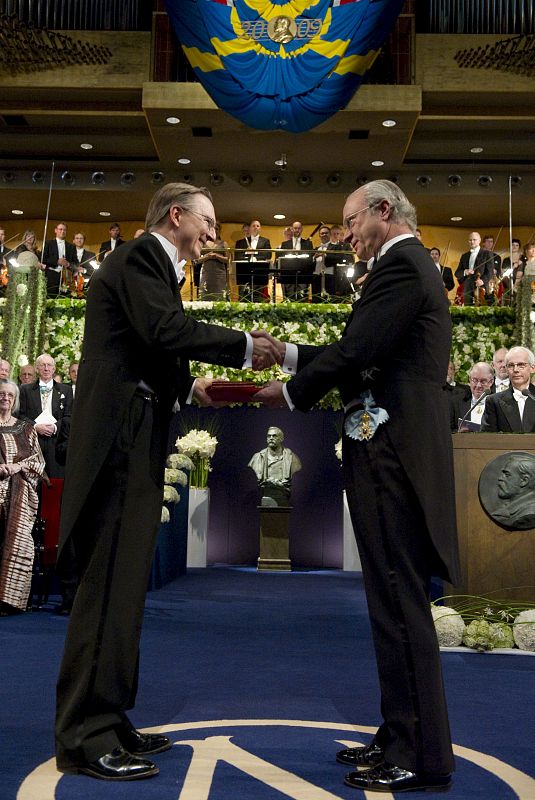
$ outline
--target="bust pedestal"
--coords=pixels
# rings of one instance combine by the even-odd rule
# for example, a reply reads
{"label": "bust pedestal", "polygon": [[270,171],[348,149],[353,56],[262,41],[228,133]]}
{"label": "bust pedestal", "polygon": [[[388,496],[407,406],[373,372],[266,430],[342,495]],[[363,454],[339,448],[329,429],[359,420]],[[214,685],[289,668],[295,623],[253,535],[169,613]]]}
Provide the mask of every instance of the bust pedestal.
{"label": "bust pedestal", "polygon": [[291,507],[287,506],[282,507],[274,506],[259,506],[260,514],[260,552],[257,565],[257,571],[274,571],[291,571],[291,562],[289,556],[289,518]]}

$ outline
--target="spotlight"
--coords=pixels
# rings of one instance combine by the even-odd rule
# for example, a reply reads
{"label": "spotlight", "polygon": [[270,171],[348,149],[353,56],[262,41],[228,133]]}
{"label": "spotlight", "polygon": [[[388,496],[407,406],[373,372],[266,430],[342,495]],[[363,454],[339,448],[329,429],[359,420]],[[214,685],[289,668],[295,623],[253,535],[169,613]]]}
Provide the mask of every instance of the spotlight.
{"label": "spotlight", "polygon": [[164,173],[160,171],[156,171],[152,173],[151,182],[154,184],[159,184],[163,182],[165,177]]}
{"label": "spotlight", "polygon": [[451,187],[457,187],[461,185],[462,181],[462,179],[460,175],[456,174],[452,174],[448,176],[448,185]]}
{"label": "spotlight", "polygon": [[248,186],[252,184],[253,180],[253,176],[249,173],[241,173],[238,179],[239,184],[243,186]]}
{"label": "spotlight", "polygon": [[135,182],[136,178],[134,173],[130,171],[122,173],[120,180],[121,185],[126,186],[130,186]]}
{"label": "spotlight", "polygon": [[309,186],[312,182],[312,177],[309,172],[306,172],[302,173],[298,176],[297,181],[300,186],[305,187]]}
{"label": "spotlight", "polygon": [[492,177],[488,175],[482,175],[478,177],[478,184],[482,187],[489,187],[492,182]]}
{"label": "spotlight", "polygon": [[361,175],[362,176],[358,176],[356,180],[356,184],[357,186],[361,186],[365,185],[368,181],[369,180],[367,176]]}
{"label": "spotlight", "polygon": [[32,175],[32,182],[37,184],[38,183],[42,183],[44,179],[44,175],[42,172],[38,171],[34,171]]}
{"label": "spotlight", "polygon": [[274,162],[277,167],[282,171],[286,170],[287,165],[287,161],[286,154],[282,153],[280,158],[276,160]]}
{"label": "spotlight", "polygon": [[184,182],[190,184],[194,184],[194,175],[187,173],[182,176],[183,183]]}
{"label": "spotlight", "polygon": [[75,178],[73,174],[69,171],[63,171],[60,177],[63,183],[67,185],[73,185],[75,182]]}
{"label": "spotlight", "polygon": [[96,171],[92,173],[91,178],[91,183],[95,185],[101,185],[105,183],[105,176],[104,172],[100,171]]}
{"label": "spotlight", "polygon": [[224,177],[221,173],[214,171],[213,170],[210,174],[210,184],[217,187],[221,185],[224,181]]}
{"label": "spotlight", "polygon": [[339,185],[341,181],[341,177],[339,172],[331,172],[327,177],[326,181],[328,185],[329,186],[334,188],[335,187],[339,186]]}
{"label": "spotlight", "polygon": [[282,184],[283,180],[282,175],[281,175],[277,173],[274,173],[269,176],[268,181],[271,186],[279,186]]}
{"label": "spotlight", "polygon": [[510,176],[510,181],[512,186],[520,186],[522,183],[522,177],[517,175],[512,175],[514,176]]}
{"label": "spotlight", "polygon": [[4,182],[8,183],[12,183],[15,180],[16,176],[14,172],[8,171],[4,173],[3,178]]}
{"label": "spotlight", "polygon": [[416,181],[418,185],[422,187],[426,187],[431,183],[432,179],[430,176],[424,175],[422,175],[417,177]]}

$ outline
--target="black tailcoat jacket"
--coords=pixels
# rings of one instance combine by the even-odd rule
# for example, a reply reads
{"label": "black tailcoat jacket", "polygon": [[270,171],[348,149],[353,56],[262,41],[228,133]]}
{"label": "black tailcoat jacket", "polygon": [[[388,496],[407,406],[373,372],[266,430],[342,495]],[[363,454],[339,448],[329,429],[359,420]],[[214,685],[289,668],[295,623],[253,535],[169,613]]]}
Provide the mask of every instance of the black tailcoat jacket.
{"label": "black tailcoat jacket", "polygon": [[[33,422],[42,412],[42,407],[39,380],[33,383],[20,386],[20,401],[19,416],[29,419]],[[55,418],[58,432],[63,419],[71,414],[73,396],[71,386],[54,382],[52,390],[51,413]],[[55,450],[57,438],[57,434],[52,436],[38,436],[39,442],[45,460],[47,476],[51,478],[63,477],[64,472],[62,464],[56,460]]]}
{"label": "black tailcoat jacket", "polygon": [[455,581],[459,575],[452,453],[448,403],[442,388],[449,360],[451,339],[451,319],[441,277],[437,269],[430,269],[429,255],[415,237],[395,243],[375,265],[363,285],[361,299],[355,303],[344,333],[339,341],[325,347],[299,346],[298,374],[287,383],[288,393],[297,409],[308,410],[333,388],[338,387],[345,405],[358,397],[363,390],[370,389],[377,404],[386,409],[390,418],[384,427],[413,488],[424,515],[428,533],[441,561],[441,577]]}
{"label": "black tailcoat jacket", "polygon": [[526,399],[522,419],[519,411],[518,404],[513,394],[513,390],[511,386],[507,390],[487,396],[481,426],[481,432],[526,433],[535,433],[535,398],[531,395]]}
{"label": "black tailcoat jacket", "polygon": [[[184,313],[174,267],[157,238],[148,234],[113,250],[92,277],[88,293],[83,348],[72,418],[62,510],[60,548],[67,539],[116,437],[126,410],[140,381],[144,381],[158,397],[157,413],[161,416],[163,433],[165,440],[175,399],[184,404],[193,382],[189,369],[189,358],[238,368],[243,365],[246,343],[244,333],[198,322]],[[167,441],[162,441],[162,451],[167,447]]]}

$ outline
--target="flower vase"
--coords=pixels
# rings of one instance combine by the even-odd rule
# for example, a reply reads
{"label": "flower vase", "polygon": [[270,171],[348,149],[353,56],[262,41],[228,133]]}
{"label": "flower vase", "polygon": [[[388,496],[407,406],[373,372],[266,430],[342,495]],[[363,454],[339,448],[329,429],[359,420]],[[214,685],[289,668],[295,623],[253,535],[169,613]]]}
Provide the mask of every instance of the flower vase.
{"label": "flower vase", "polygon": [[189,495],[188,529],[187,546],[187,567],[206,567],[207,563],[207,541],[209,510],[209,502],[210,492],[209,488],[197,488],[190,486]]}
{"label": "flower vase", "polygon": [[343,520],[343,571],[351,571],[362,572],[362,568],[350,514],[345,489],[343,492],[343,503],[344,507]]}

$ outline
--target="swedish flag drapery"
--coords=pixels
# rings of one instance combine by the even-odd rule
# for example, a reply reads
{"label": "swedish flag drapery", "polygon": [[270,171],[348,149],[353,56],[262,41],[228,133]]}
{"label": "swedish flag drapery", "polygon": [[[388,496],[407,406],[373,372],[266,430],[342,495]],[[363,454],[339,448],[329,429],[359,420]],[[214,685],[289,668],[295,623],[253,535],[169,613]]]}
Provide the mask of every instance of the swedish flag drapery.
{"label": "swedish flag drapery", "polygon": [[401,10],[405,0],[288,0],[166,0],[168,12],[180,42],[200,81],[218,106],[253,128],[264,130],[279,129],[296,132],[310,130],[345,106],[362,81]]}

